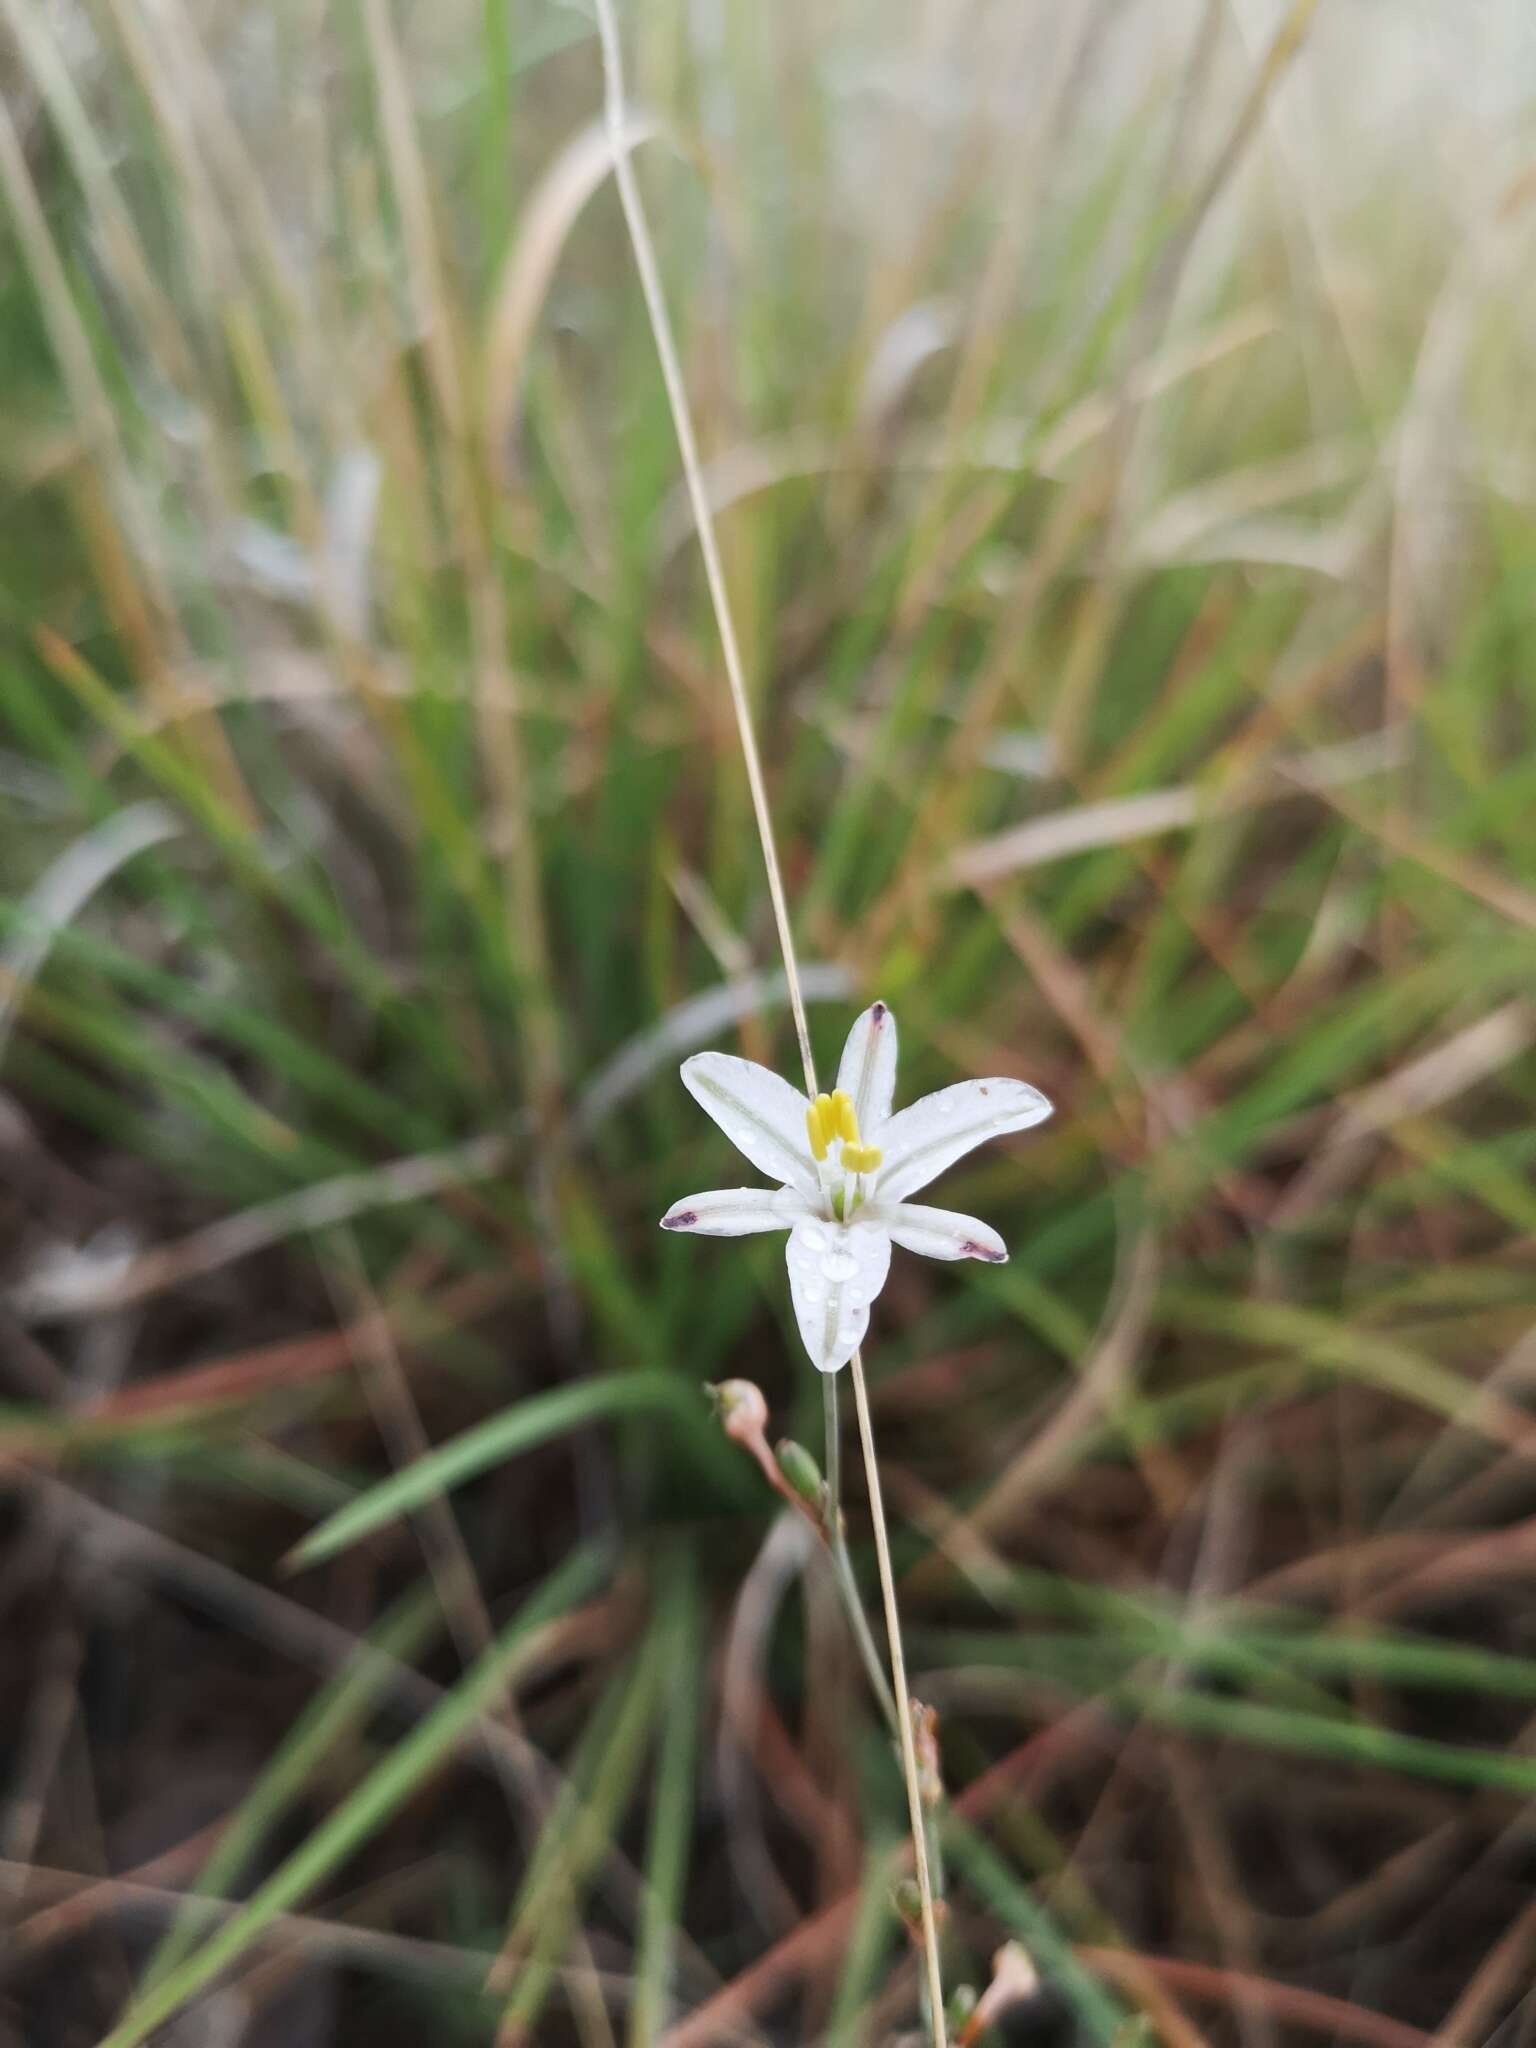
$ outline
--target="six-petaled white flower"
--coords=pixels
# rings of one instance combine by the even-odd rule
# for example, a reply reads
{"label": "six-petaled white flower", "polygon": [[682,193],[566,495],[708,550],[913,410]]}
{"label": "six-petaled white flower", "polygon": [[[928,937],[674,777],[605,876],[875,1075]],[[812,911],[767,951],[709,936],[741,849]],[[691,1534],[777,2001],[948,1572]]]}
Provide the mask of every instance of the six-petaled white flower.
{"label": "six-petaled white flower", "polygon": [[1037,1089],[1012,1078],[973,1080],[946,1087],[892,1114],[898,1034],[889,1008],[877,1001],[856,1020],[845,1044],[834,1092],[811,1101],[791,1084],[753,1061],[716,1052],[699,1053],[682,1064],[681,1077],[692,1095],[752,1164],[780,1184],[776,1189],[734,1188],[696,1194],[676,1203],[660,1221],[664,1229],[722,1237],[787,1229],[787,1267],[798,1327],[814,1365],[832,1373],[848,1362],[867,1330],[872,1302],[886,1281],[893,1243],[931,1258],[1006,1261],[1007,1251],[996,1231],[976,1218],[907,1200],[958,1159],[988,1138],[1026,1129],[1051,1115],[1051,1104]]}

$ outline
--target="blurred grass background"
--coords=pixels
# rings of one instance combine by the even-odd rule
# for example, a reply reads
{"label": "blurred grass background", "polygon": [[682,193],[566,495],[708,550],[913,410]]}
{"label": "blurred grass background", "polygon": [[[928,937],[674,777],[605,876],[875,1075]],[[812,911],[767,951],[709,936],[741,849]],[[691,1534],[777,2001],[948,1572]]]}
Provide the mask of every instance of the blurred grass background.
{"label": "blurred grass background", "polygon": [[[594,25],[577,5],[3,0],[0,521],[0,1467],[2,2040],[20,2043],[886,2043],[916,2026],[916,1969],[888,1896],[899,1871],[902,1793],[818,1557],[708,1414],[701,1380],[757,1379],[781,1430],[816,1444],[821,1396],[797,1351],[777,1244],[684,1245],[654,1227],[669,1199],[727,1170],[675,1069],[699,1045],[792,1055],[761,866],[654,355],[607,169]],[[918,1693],[941,1712],[950,1980],[982,1987],[1003,1936],[1023,1939],[1047,1983],[1009,2037],[1043,2044],[1536,2041],[1531,1839],[1536,953],[1532,35],[1520,9],[1238,3],[773,7],[656,0],[624,18],[637,148],[719,516],[822,1058],[875,994],[898,1011],[906,1096],[974,1071],[1023,1074],[1058,1104],[1044,1131],[968,1161],[943,1194],[1003,1228],[1013,1263],[960,1276],[898,1259],[869,1350]]]}

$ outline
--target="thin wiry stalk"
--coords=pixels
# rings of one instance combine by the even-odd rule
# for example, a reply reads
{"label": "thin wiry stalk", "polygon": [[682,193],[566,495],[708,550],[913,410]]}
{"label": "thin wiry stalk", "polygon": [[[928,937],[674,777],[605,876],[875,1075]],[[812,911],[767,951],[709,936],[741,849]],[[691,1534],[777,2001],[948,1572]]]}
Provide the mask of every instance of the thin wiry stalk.
{"label": "thin wiry stalk", "polygon": [[836,1374],[824,1374],[823,1380],[826,1496],[824,1534],[836,1584],[872,1690],[894,1736],[898,1732],[899,1712],[867,1620],[848,1550],[841,1507],[841,1447]]}
{"label": "thin wiry stalk", "polygon": [[919,1785],[909,1692],[879,1474],[861,1353],[856,1349],[850,1363],[877,1556],[897,1707],[897,1728],[908,1801],[915,1870],[919,1891],[931,2030],[934,2048],[946,2048],[945,2013],[924,1810]]}
{"label": "thin wiry stalk", "polygon": [[864,1609],[845,1541],[840,1538],[830,1541],[834,1579],[872,1691],[893,1736],[897,1735],[899,1718],[896,1702],[879,1655]]}
{"label": "thin wiry stalk", "polygon": [[717,626],[763,856],[808,1095],[817,1094],[815,1069],[787,904],[735,630],[676,348],[654,251],[629,153],[632,135],[626,132],[620,48],[611,0],[597,0],[596,10],[601,41],[605,84],[605,114],[617,187],[634,253],[673,421]]}
{"label": "thin wiry stalk", "polygon": [[[618,191],[634,253],[669,403],[719,635],[770,892],[808,1094],[817,1095],[816,1076],[796,956],[771,819],[730,606],[678,358],[653,247],[628,149],[619,40],[611,0],[595,0],[604,67],[605,113]],[[945,2048],[944,2008],[936,1929],[904,1661],[879,1478],[860,1355],[855,1351],[852,1365],[871,1516],[875,1534],[897,1708],[896,1716],[921,1902],[933,2048]],[[829,1469],[836,1466],[835,1393],[827,1403]],[[832,1517],[838,1513],[837,1491],[828,1478]],[[834,1518],[831,1540],[840,1545],[839,1525]]]}
{"label": "thin wiry stalk", "polygon": [[824,1473],[827,1491],[827,1534],[835,1561],[840,1562],[846,1550],[842,1522],[841,1499],[841,1445],[837,1375],[827,1373],[823,1378],[824,1427]]}

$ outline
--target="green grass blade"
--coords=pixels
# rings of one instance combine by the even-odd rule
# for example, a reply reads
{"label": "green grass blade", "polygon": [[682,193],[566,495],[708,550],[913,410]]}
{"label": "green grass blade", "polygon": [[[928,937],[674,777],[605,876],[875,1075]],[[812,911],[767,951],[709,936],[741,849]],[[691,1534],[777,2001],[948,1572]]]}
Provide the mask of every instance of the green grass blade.
{"label": "green grass blade", "polygon": [[1101,2048],[1113,2048],[1126,2017],[1124,2008],[1075,1957],[1071,1944],[1050,1915],[976,1831],[950,1809],[943,1818],[943,1837],[956,1865],[964,1871],[975,1891],[1024,1943],[1045,1981],[1054,1983],[1070,2006],[1086,2037]]}
{"label": "green grass blade", "polygon": [[620,1414],[679,1412],[694,1399],[676,1378],[658,1370],[584,1380],[534,1397],[466,1431],[358,1497],[318,1526],[289,1555],[289,1564],[302,1568],[336,1555],[375,1530],[414,1511],[502,1461],[598,1419]]}
{"label": "green grass blade", "polygon": [[660,1624],[667,1638],[665,1651],[669,1702],[656,1772],[645,1869],[647,1886],[638,1933],[629,2030],[629,2048],[652,2048],[666,2023],[677,1928],[683,1916],[694,1803],[701,1648],[701,1619],[696,1568],[690,1553],[675,1552],[662,1587]]}
{"label": "green grass blade", "polygon": [[578,1552],[550,1576],[443,1702],[356,1788],[256,1892],[248,1903],[146,1997],[133,2004],[99,2048],[135,2048],[249,1948],[277,1916],[292,1910],[396,1812],[420,1783],[446,1762],[477,1720],[498,1698],[533,1632],[568,1609],[599,1583],[604,1565],[599,1553],[591,1549]]}
{"label": "green grass blade", "polygon": [[240,1882],[264,1840],[268,1838],[295,1797],[346,1737],[361,1723],[392,1678],[398,1659],[409,1662],[421,1649],[442,1615],[435,1588],[425,1583],[406,1595],[356,1657],[302,1714],[240,1805],[191,1887],[188,1906],[162,1937],[139,1981],[140,1999],[162,1983],[190,1952],[208,1920],[195,1904],[196,1894],[227,1898]]}

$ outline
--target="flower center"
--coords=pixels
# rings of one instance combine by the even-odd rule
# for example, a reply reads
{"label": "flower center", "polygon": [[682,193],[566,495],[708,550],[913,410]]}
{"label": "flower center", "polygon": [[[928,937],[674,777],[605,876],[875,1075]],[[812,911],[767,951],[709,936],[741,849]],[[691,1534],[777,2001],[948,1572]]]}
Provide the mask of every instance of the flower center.
{"label": "flower center", "polygon": [[[841,1220],[847,1220],[863,1197],[857,1183],[859,1177],[873,1172],[882,1163],[881,1149],[863,1142],[852,1097],[840,1089],[830,1094],[822,1093],[808,1106],[806,1117],[809,1145],[814,1160],[834,1173],[841,1171],[844,1181],[830,1191],[832,1211]],[[836,1160],[830,1157],[834,1143],[839,1148]]]}

